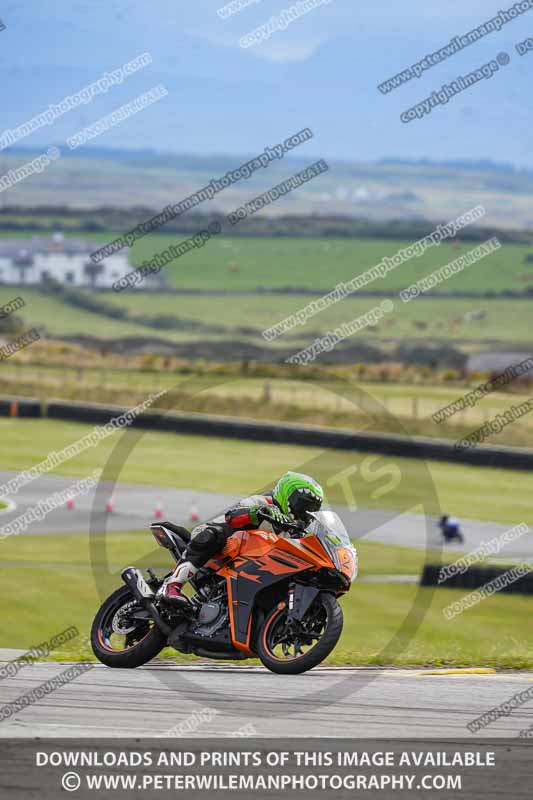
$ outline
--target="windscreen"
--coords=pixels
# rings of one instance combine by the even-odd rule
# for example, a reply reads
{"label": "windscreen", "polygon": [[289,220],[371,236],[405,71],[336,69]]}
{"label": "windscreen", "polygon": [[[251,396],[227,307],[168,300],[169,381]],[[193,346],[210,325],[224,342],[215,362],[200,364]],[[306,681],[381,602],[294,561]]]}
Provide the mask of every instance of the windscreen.
{"label": "windscreen", "polygon": [[313,514],[313,522],[307,527],[307,531],[312,534],[316,535],[320,538],[324,537],[337,546],[352,546],[350,538],[344,524],[338,514],[331,510],[322,510]]}
{"label": "windscreen", "polygon": [[316,535],[330,556],[336,568],[353,582],[356,578],[358,573],[358,561],[357,552],[340,517],[332,510],[324,510],[312,515],[314,519],[307,529],[310,534]]}

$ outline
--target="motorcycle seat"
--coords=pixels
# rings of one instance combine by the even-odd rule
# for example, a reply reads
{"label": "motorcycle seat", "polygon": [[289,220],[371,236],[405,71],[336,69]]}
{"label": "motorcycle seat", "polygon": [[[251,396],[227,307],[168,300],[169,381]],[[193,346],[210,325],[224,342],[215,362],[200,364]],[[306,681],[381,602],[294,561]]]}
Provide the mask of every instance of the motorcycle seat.
{"label": "motorcycle seat", "polygon": [[179,536],[187,543],[190,541],[191,536],[189,531],[185,528],[167,521],[159,523],[161,526],[166,528]]}

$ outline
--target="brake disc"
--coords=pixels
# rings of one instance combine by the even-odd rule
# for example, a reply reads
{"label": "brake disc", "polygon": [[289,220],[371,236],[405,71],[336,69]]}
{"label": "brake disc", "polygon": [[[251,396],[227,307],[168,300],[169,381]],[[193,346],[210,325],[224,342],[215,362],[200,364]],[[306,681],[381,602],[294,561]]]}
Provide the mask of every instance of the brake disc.
{"label": "brake disc", "polygon": [[126,635],[134,631],[137,626],[134,621],[133,625],[123,618],[127,615],[128,611],[136,605],[136,601],[131,601],[119,609],[114,616],[112,622],[112,628],[114,633],[121,635]]}

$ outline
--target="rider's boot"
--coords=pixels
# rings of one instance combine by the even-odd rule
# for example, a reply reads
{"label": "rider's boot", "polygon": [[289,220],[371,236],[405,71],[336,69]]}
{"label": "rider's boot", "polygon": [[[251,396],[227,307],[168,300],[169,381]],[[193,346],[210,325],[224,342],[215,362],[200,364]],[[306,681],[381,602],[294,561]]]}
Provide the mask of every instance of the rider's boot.
{"label": "rider's boot", "polygon": [[173,574],[167,578],[157,593],[157,597],[164,600],[168,605],[172,606],[178,610],[191,610],[191,605],[190,601],[182,592],[183,586],[195,575],[198,570],[190,561],[182,561],[178,563]]}

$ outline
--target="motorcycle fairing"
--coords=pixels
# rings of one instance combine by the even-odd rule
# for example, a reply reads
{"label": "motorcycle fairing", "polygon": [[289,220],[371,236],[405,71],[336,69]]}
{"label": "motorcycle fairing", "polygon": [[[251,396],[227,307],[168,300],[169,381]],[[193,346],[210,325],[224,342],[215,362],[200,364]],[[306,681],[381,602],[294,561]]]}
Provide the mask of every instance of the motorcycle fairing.
{"label": "motorcycle fairing", "polygon": [[254,655],[250,648],[252,614],[257,593],[265,588],[290,576],[306,570],[317,570],[324,567],[329,568],[333,566],[332,561],[316,537],[308,535],[303,541],[284,538],[261,530],[240,531],[229,537],[222,552],[222,558],[213,559],[205,565],[216,571],[220,575],[226,578],[232,643],[238,649],[250,656]]}

